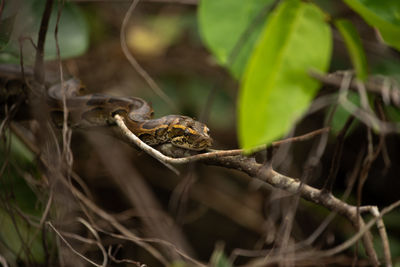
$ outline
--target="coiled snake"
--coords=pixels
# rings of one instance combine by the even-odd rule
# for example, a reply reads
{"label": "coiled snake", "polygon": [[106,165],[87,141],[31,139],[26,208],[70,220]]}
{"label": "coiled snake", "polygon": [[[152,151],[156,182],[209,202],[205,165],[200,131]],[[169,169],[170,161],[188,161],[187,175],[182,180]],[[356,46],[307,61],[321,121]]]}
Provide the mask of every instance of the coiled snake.
{"label": "coiled snake", "polygon": [[[149,145],[153,146],[165,143],[170,143],[175,146],[186,149],[200,151],[212,146],[212,140],[209,134],[209,128],[204,124],[186,116],[178,115],[168,115],[157,119],[153,119],[153,108],[144,100],[137,97],[117,97],[100,94],[96,94],[79,96],[79,92],[82,88],[80,81],[76,79],[71,79],[64,82],[66,98],[66,104],[69,114],[69,119],[68,123],[72,127],[87,128],[87,127],[106,126],[115,124],[113,117],[116,113],[123,117],[128,129],[143,141]],[[51,99],[51,116],[56,124],[61,124],[63,116],[61,84],[57,84],[48,90],[48,94]]]}
{"label": "coiled snake", "polygon": [[[212,139],[209,134],[209,130],[206,125],[189,117],[180,115],[168,115],[157,119],[153,119],[153,109],[145,100],[135,97],[116,97],[102,94],[80,95],[80,91],[84,88],[78,79],[69,79],[62,84],[64,84],[66,105],[68,112],[68,123],[71,128],[86,128],[102,126],[109,126],[116,125],[113,116],[117,114],[124,118],[124,121],[129,130],[149,145],[153,146],[166,143],[170,143],[174,146],[190,150],[200,151],[212,146]],[[59,126],[63,124],[63,91],[60,84],[50,86],[48,93],[48,104],[50,108],[51,117],[55,124]],[[0,82],[1,90],[10,91],[5,84],[9,84],[9,80]],[[2,100],[3,104],[7,102]]]}

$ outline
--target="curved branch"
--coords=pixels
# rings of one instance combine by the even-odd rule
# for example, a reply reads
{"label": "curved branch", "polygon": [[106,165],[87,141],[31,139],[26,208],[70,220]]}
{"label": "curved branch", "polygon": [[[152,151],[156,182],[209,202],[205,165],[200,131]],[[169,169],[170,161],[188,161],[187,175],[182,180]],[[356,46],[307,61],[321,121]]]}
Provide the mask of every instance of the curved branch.
{"label": "curved branch", "polygon": [[[334,196],[329,192],[315,188],[303,183],[298,179],[283,175],[275,171],[270,164],[264,165],[256,162],[255,158],[238,154],[241,150],[220,151],[210,152],[182,158],[174,158],[166,156],[143,142],[126,127],[123,118],[115,114],[114,118],[118,126],[126,137],[137,146],[158,160],[170,164],[182,164],[194,161],[199,161],[208,164],[237,170],[245,173],[263,182],[264,185],[269,184],[276,188],[281,189],[294,194],[298,194],[304,199],[312,202],[316,204],[321,205],[330,210],[338,213],[345,217],[354,225],[360,228],[364,225],[362,218],[357,212],[357,206],[350,205]],[[365,249],[371,260],[371,263],[375,266],[379,265],[378,258],[373,246],[372,236],[370,232],[366,231],[363,237],[363,241]]]}

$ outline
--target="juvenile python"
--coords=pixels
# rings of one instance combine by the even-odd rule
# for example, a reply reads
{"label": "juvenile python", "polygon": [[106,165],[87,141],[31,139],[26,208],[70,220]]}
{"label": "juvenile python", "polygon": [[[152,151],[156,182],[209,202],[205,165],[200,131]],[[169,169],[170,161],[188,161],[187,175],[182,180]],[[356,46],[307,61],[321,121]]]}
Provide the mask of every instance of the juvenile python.
{"label": "juvenile python", "polygon": [[[133,97],[117,97],[100,94],[84,95],[80,97],[79,92],[84,88],[78,79],[71,79],[64,82],[66,98],[66,104],[69,114],[68,124],[72,127],[83,128],[101,126],[107,126],[115,124],[113,117],[116,113],[122,116],[127,127],[131,131],[143,141],[151,146],[168,143],[181,148],[198,151],[206,149],[212,145],[212,140],[210,136],[208,127],[204,124],[186,116],[178,115],[169,115],[156,119],[152,119],[153,114],[153,110],[149,104],[141,98]],[[50,99],[49,103],[51,110],[51,116],[54,122],[59,125],[63,122],[62,95],[61,84],[57,84],[49,88],[48,93]]]}

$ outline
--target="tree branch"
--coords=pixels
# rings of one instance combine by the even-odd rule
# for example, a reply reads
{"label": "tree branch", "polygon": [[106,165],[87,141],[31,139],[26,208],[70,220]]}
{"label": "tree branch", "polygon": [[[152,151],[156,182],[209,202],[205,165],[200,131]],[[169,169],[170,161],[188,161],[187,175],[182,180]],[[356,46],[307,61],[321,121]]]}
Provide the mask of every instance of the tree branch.
{"label": "tree branch", "polygon": [[[355,226],[362,227],[364,224],[362,218],[357,212],[357,207],[346,203],[337,198],[325,190],[320,190],[303,183],[298,179],[283,175],[275,171],[270,164],[265,165],[257,163],[253,157],[249,157],[238,154],[239,150],[210,152],[182,158],[174,158],[166,156],[159,151],[149,146],[143,142],[126,127],[122,117],[116,114],[114,118],[117,124],[125,136],[126,136],[136,145],[160,161],[163,161],[169,164],[182,164],[194,161],[199,161],[208,164],[238,170],[247,174],[263,182],[272,186],[294,194],[298,194],[304,199],[312,202],[316,204],[321,205],[330,210],[338,213],[345,217]],[[372,236],[368,230],[363,237],[363,241],[365,249],[370,258],[372,265],[379,266],[378,258],[374,249],[372,240]]]}

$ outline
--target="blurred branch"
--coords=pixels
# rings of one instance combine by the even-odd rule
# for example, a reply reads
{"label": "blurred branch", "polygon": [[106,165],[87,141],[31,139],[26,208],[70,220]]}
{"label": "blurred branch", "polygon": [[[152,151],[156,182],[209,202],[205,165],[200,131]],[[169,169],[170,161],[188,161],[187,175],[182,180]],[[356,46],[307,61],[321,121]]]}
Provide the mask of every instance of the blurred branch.
{"label": "blurred branch", "polygon": [[44,48],[46,36],[47,31],[51,13],[53,2],[53,0],[46,0],[46,2],[44,12],[42,18],[40,27],[39,32],[37,44],[37,48],[35,61],[34,74],[36,81],[41,85],[43,84],[45,80],[44,65]]}
{"label": "blurred branch", "polygon": [[[400,89],[396,86],[395,81],[389,82],[388,78],[378,79],[378,77],[372,77],[365,83],[357,79],[353,79],[351,71],[345,71],[341,72],[337,72],[325,76],[314,72],[309,73],[314,77],[325,83],[339,87],[338,101],[344,109],[362,122],[368,127],[378,130],[381,134],[394,133],[400,133],[400,124],[395,122],[388,122],[379,118],[369,106],[367,98],[367,92],[377,93],[381,94],[383,100],[389,104],[390,101],[400,108]],[[357,90],[360,96],[361,107],[359,107],[347,98],[349,89]]]}
{"label": "blurred branch", "polygon": [[[381,95],[385,103],[385,104],[389,104],[390,101],[399,108],[400,106],[400,89],[394,80],[392,80],[387,77],[373,76],[368,79],[365,83],[365,90],[371,93]],[[339,71],[327,74],[322,74],[318,72],[314,71],[309,71],[310,76],[318,80],[324,84],[339,88],[342,86],[342,82],[346,75],[350,73],[350,71]],[[352,78],[350,80],[349,88],[356,91],[359,89],[359,80]]]}
{"label": "blurred branch", "polygon": [[[210,150],[210,152],[184,157],[178,157],[181,155],[175,155],[176,157],[170,157],[165,155],[159,151],[148,145],[141,140],[127,128],[122,117],[120,115],[116,114],[114,118],[117,124],[123,135],[127,137],[129,141],[136,145],[141,149],[153,157],[165,164],[186,164],[192,162],[222,157],[240,155],[244,153],[243,149],[225,150]],[[331,128],[326,127],[303,135],[282,140],[271,143],[273,147],[279,146],[283,144],[293,142],[300,141],[304,141],[314,137],[319,134],[328,132]],[[266,146],[261,146],[255,149],[257,151],[261,150],[266,149]],[[174,154],[174,151],[171,152]]]}
{"label": "blurred branch", "polygon": [[[105,267],[107,264],[107,254],[105,254],[105,256],[103,260],[103,264],[100,264],[102,265],[96,263],[90,259],[86,257],[73,248],[73,247],[57,229],[53,226],[51,222],[47,222],[47,224],[57,235],[67,246],[72,252],[85,260],[95,266],[100,267]],[[95,241],[91,240],[89,241],[95,243],[96,243]],[[82,241],[82,239],[79,240]],[[104,252],[103,255],[104,257]]]}
{"label": "blurred branch", "polygon": [[0,265],[1,263],[3,267],[8,267],[8,265],[6,260],[1,254],[0,256]]}

